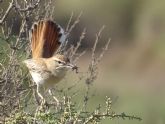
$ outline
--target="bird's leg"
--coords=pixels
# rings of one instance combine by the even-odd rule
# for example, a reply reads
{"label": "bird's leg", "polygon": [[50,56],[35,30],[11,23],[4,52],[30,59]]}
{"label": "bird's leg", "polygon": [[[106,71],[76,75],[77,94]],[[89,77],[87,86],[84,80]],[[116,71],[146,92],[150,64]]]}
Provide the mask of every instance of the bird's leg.
{"label": "bird's leg", "polygon": [[52,93],[51,89],[48,90],[49,93],[53,98],[56,102],[58,107],[59,104],[59,101]]}
{"label": "bird's leg", "polygon": [[38,106],[39,104],[40,106],[40,97],[39,99],[38,94],[36,90],[37,89],[33,89],[33,95]]}
{"label": "bird's leg", "polygon": [[43,107],[46,103],[46,101],[44,97],[44,88],[42,86],[38,85],[37,86],[37,93],[38,95],[41,99],[41,107]]}

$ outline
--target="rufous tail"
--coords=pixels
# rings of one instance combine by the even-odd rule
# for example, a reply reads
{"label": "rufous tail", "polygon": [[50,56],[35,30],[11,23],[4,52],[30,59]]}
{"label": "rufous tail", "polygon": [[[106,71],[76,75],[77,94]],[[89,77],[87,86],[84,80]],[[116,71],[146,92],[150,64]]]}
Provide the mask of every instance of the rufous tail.
{"label": "rufous tail", "polygon": [[31,32],[31,41],[32,57],[35,58],[47,58],[52,57],[55,51],[57,50],[61,43],[60,38],[62,37],[63,33],[63,29],[58,25],[52,21],[48,20],[41,20],[33,25]]}

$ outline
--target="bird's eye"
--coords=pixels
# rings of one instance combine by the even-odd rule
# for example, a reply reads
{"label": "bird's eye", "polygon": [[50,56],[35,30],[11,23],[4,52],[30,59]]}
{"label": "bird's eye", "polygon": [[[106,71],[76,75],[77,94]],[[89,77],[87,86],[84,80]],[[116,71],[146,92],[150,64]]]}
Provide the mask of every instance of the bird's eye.
{"label": "bird's eye", "polygon": [[63,62],[59,61],[57,62],[60,64]]}

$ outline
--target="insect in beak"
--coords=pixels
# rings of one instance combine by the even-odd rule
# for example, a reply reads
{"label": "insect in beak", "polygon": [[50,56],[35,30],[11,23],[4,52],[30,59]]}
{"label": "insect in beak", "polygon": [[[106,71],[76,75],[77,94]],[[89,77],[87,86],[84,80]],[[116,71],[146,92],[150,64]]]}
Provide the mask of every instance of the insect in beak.
{"label": "insect in beak", "polygon": [[68,66],[67,67],[71,68],[74,72],[75,69],[76,73],[78,73],[78,67],[77,66],[70,63],[66,65]]}

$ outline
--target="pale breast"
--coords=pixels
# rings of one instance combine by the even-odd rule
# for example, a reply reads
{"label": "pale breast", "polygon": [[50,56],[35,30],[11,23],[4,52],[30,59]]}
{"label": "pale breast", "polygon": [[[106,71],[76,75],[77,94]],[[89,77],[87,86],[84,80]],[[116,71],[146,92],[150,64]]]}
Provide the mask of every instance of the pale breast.
{"label": "pale breast", "polygon": [[26,60],[25,62],[27,66],[28,67],[32,77],[34,81],[37,85],[42,85],[47,88],[51,88],[52,87],[56,84],[62,80],[66,73],[66,68],[62,68],[58,69],[54,67],[56,66],[50,62],[54,63],[54,61],[50,61],[49,64],[49,65],[51,64],[51,67],[47,68],[48,66],[48,64],[46,64],[45,59],[28,59],[30,60]]}
{"label": "pale breast", "polygon": [[54,87],[54,85],[61,81],[65,75],[66,74],[61,74],[61,72],[59,76],[58,74],[58,76],[48,72],[44,72],[40,73],[32,71],[30,71],[32,77],[34,81],[37,85],[42,85],[46,88],[50,88]]}
{"label": "pale breast", "polygon": [[40,74],[40,73],[32,71],[30,71],[32,77],[34,81],[37,85],[44,84],[45,82],[45,77],[42,77],[44,76]]}

